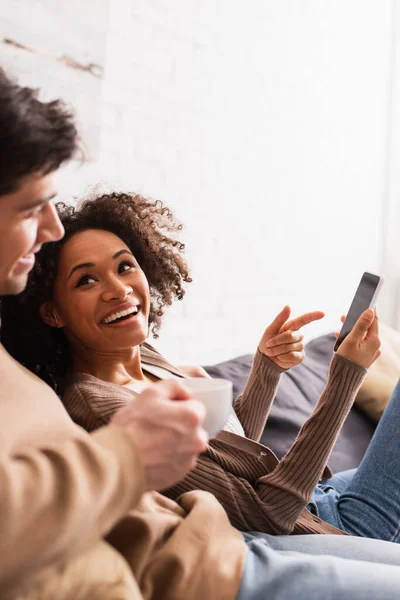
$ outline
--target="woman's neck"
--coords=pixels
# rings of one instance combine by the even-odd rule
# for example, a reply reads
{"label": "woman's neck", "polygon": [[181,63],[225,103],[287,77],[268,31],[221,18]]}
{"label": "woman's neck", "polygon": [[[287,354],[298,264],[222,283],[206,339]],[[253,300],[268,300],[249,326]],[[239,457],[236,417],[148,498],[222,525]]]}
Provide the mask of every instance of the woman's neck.
{"label": "woman's neck", "polygon": [[129,387],[135,388],[135,382],[146,382],[147,378],[144,374],[141,365],[140,346],[136,346],[128,350],[101,353],[86,349],[79,348],[74,348],[72,355],[72,373],[86,373],[105,381]]}

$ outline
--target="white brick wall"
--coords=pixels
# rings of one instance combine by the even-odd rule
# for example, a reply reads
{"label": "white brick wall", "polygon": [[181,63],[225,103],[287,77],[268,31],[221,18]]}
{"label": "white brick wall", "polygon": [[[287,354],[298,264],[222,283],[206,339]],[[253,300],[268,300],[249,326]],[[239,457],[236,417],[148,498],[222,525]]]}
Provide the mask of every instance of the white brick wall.
{"label": "white brick wall", "polygon": [[112,186],[125,187],[164,200],[186,224],[184,236],[195,281],[184,301],[171,310],[158,345],[172,358],[208,363],[253,350],[264,327],[288,301],[296,312],[317,308],[327,311],[327,321],[310,328],[309,336],[337,328],[338,316],[346,309],[362,269],[377,270],[380,264],[390,46],[390,0],[251,0],[112,0],[109,24],[100,155],[98,162],[81,168],[69,167],[60,177],[64,195],[81,194],[86,185],[101,180]]}

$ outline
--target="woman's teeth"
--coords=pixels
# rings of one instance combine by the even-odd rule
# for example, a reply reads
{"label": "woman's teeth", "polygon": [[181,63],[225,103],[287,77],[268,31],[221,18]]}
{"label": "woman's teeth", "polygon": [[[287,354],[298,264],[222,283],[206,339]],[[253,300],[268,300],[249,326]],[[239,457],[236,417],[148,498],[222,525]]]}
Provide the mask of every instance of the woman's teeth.
{"label": "woman's teeth", "polygon": [[108,324],[113,322],[120,318],[125,317],[132,314],[135,315],[139,312],[139,306],[135,306],[128,309],[118,312],[114,313],[103,320],[103,324]]}

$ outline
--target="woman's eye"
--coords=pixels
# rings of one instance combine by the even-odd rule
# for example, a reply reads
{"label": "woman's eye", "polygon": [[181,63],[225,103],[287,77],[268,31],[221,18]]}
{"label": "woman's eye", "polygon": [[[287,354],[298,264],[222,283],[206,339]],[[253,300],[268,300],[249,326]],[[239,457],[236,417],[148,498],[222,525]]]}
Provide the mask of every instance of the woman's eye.
{"label": "woman's eye", "polygon": [[125,261],[124,261],[120,263],[118,269],[118,273],[123,273],[128,271],[134,268],[134,266],[131,262]]}
{"label": "woman's eye", "polygon": [[82,276],[78,281],[75,287],[79,287],[90,284],[95,282],[95,278],[89,275],[84,275],[86,276]]}

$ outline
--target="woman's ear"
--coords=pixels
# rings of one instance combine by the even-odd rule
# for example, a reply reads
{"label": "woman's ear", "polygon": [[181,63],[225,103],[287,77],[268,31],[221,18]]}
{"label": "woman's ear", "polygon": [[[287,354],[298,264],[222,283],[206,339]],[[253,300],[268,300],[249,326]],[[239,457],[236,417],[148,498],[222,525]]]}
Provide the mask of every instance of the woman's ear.
{"label": "woman's ear", "polygon": [[52,301],[47,301],[41,305],[40,310],[40,314],[43,322],[52,327],[59,328],[63,327],[63,323],[59,317]]}

